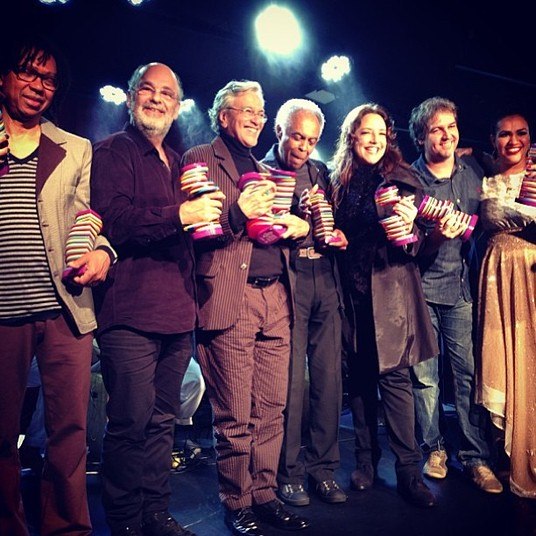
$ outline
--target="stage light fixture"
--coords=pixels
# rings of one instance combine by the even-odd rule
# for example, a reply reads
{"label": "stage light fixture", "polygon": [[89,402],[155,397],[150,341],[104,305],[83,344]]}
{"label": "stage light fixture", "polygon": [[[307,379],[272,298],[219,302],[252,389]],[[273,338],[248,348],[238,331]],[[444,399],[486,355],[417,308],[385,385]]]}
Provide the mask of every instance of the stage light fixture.
{"label": "stage light fixture", "polygon": [[321,70],[321,74],[323,79],[329,82],[336,82],[340,81],[343,77],[350,73],[351,67],[349,58],[345,56],[333,56],[322,64]]}
{"label": "stage light fixture", "polygon": [[257,39],[260,46],[264,51],[282,55],[289,55],[298,49],[302,42],[302,31],[296,18],[292,12],[287,8],[275,5],[271,5],[257,16],[255,23],[255,27]]}
{"label": "stage light fixture", "polygon": [[335,100],[335,95],[331,92],[324,89],[314,90],[310,92],[305,95],[306,97],[319,103],[324,105],[329,103]]}
{"label": "stage light fixture", "polygon": [[121,88],[117,88],[110,85],[106,85],[100,89],[100,94],[102,98],[105,102],[109,102],[114,104],[118,106],[126,102],[126,93]]}
{"label": "stage light fixture", "polygon": [[127,0],[130,4],[137,7],[138,6],[149,0]]}
{"label": "stage light fixture", "polygon": [[196,105],[195,100],[188,98],[181,101],[181,105],[180,110],[181,114],[183,113],[187,113],[192,112]]}

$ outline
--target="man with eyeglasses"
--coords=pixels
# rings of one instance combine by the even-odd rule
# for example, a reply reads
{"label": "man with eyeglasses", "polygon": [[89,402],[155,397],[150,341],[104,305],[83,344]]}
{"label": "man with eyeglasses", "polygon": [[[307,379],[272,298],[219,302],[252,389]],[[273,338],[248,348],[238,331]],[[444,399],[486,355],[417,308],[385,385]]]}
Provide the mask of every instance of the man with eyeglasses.
{"label": "man with eyeglasses", "polygon": [[179,413],[179,395],[182,381],[193,352],[192,334],[196,323],[195,283],[193,273],[193,254],[190,238],[182,228],[187,225],[217,219],[221,212],[221,192],[207,194],[191,201],[186,200],[179,183],[179,156],[163,141],[179,113],[182,90],[179,78],[167,65],[151,63],[137,68],[129,81],[127,100],[130,121],[124,129],[95,144],[92,172],[92,199],[95,209],[102,215],[105,234],[117,250],[119,258],[107,283],[95,291],[101,369],[109,400],[107,406],[108,421],[103,442],[102,463],[103,504],[112,535],[147,536],[192,536],[192,532],[180,526],[169,512],[171,465],[175,416]]}
{"label": "man with eyeglasses", "polygon": [[29,535],[20,493],[20,467],[17,445],[20,417],[28,374],[33,356],[37,357],[44,394],[47,441],[41,484],[41,535],[68,534],[88,535],[92,533],[86,493],[86,425],[89,395],[93,334],[96,324],[90,287],[105,280],[109,266],[115,255],[104,236],[97,237],[95,249],[70,264],[84,272],[66,281],[62,280],[66,242],[77,212],[89,209],[91,146],[89,141],[62,130],[44,117],[63,85],[58,52],[48,43],[36,37],[22,41],[9,41],[0,58],[0,79],[1,111],[9,139],[0,146],[0,159],[8,159],[0,183],[0,421],[0,534],[14,536]]}
{"label": "man with eyeglasses", "polygon": [[292,284],[289,267],[289,244],[308,235],[309,223],[290,213],[278,220],[287,227],[281,241],[268,245],[262,245],[249,238],[246,231],[246,221],[268,215],[274,202],[274,191],[261,182],[240,192],[238,179],[246,173],[262,171],[262,167],[251,153],[266,122],[262,89],[258,82],[233,80],[217,92],[209,113],[212,127],[218,136],[211,143],[194,147],[185,153],[182,163],[204,162],[208,164],[208,175],[226,195],[220,220],[224,233],[224,237],[196,244],[196,271],[199,307],[199,329],[196,334],[198,356],[213,411],[220,493],[225,510],[225,523],[234,535],[262,536],[264,523],[286,530],[301,530],[309,525],[307,520],[288,511],[276,497],[276,474],[283,433],[283,410],[285,406],[290,352],[290,327],[292,319]]}
{"label": "man with eyeglasses", "polygon": [[50,91],[55,91],[58,89],[59,83],[57,75],[52,74],[48,73],[44,73],[40,72],[31,66],[29,65],[24,65],[18,67],[13,71],[17,79],[26,82],[35,82],[37,78],[39,78],[44,88]]}

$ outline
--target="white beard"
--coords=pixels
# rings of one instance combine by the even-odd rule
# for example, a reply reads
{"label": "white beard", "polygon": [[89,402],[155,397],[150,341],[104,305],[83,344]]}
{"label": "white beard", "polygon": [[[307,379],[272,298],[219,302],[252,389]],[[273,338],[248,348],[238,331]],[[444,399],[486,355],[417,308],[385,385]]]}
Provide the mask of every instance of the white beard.
{"label": "white beard", "polygon": [[135,126],[149,137],[159,137],[164,138],[170,130],[173,121],[174,120],[165,115],[159,118],[155,117],[149,117],[143,114],[142,110],[139,107],[133,110],[132,116]]}

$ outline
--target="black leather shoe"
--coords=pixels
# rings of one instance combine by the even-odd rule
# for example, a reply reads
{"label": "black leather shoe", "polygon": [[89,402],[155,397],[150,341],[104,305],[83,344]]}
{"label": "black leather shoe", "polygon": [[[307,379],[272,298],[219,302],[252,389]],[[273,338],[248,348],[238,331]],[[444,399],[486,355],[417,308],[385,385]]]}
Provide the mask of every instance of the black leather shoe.
{"label": "black leather shoe", "polygon": [[145,536],[195,536],[194,533],[180,526],[168,511],[162,511],[160,512],[156,512],[149,514],[145,514],[142,522],[143,534]]}
{"label": "black leather shoe", "polygon": [[374,480],[374,469],[372,464],[363,463],[359,463],[356,468],[351,474],[351,488],[358,491],[363,491],[372,487]]}
{"label": "black leather shoe", "polygon": [[435,506],[437,503],[437,499],[419,476],[412,476],[397,483],[397,490],[403,498],[415,506],[423,508],[427,508]]}
{"label": "black leather shoe", "polygon": [[225,523],[234,535],[239,536],[263,536],[263,533],[258,521],[254,513],[250,507],[233,510],[226,510],[224,519]]}
{"label": "black leather shoe", "polygon": [[276,499],[253,507],[254,512],[255,512],[260,520],[274,527],[285,530],[293,531],[307,528],[310,524],[308,520],[289,511],[284,508],[283,503]]}
{"label": "black leather shoe", "polygon": [[346,502],[348,498],[346,494],[339,486],[336,481],[332,479],[328,479],[323,481],[317,482],[315,486],[315,491],[319,498],[324,502],[331,504],[342,503]]}
{"label": "black leather shoe", "polygon": [[282,501],[287,504],[291,506],[306,506],[310,504],[310,498],[308,492],[304,488],[302,484],[292,484],[281,484],[278,488],[277,494]]}

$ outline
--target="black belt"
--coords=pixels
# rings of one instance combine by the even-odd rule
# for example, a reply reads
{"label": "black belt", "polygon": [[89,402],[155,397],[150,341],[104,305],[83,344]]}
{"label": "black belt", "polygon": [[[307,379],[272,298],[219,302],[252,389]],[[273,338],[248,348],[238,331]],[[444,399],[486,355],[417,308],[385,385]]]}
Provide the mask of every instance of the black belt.
{"label": "black belt", "polygon": [[247,282],[250,285],[256,288],[262,288],[267,287],[275,283],[279,280],[279,276],[272,277],[248,277]]}

